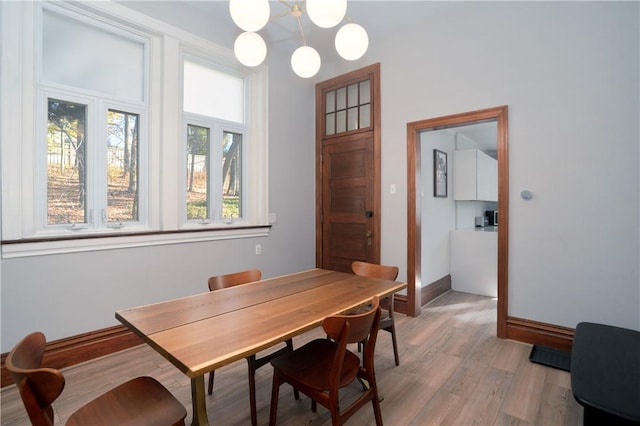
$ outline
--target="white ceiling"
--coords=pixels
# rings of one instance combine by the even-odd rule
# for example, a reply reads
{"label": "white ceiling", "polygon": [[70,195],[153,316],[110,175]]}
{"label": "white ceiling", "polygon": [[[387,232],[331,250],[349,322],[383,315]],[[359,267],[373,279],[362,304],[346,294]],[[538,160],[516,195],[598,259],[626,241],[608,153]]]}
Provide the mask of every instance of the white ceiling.
{"label": "white ceiling", "polygon": [[451,131],[461,134],[465,137],[475,142],[481,150],[493,156],[497,151],[497,123],[495,121],[491,122],[481,123],[458,127],[451,129]]}

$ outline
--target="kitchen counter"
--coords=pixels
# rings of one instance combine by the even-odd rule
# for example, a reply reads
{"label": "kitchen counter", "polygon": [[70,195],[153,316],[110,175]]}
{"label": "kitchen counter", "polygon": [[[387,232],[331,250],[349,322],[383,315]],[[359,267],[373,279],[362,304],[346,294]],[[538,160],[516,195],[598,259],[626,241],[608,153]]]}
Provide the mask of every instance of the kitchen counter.
{"label": "kitchen counter", "polygon": [[450,238],[451,242],[450,255],[451,286],[453,290],[492,297],[497,297],[497,246],[498,236],[497,227],[491,226],[456,230],[451,231]]}
{"label": "kitchen counter", "polygon": [[498,232],[498,226],[487,226],[483,227],[465,228],[459,229],[454,230],[456,231],[477,232]]}

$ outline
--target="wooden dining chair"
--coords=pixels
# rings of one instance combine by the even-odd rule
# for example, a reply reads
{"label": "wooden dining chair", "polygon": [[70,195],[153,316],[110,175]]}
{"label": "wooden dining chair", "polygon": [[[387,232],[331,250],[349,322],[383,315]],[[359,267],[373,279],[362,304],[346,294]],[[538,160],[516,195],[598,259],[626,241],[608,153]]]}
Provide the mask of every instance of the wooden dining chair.
{"label": "wooden dining chair", "polygon": [[[315,412],[317,402],[330,410],[333,425],[340,425],[347,421],[357,410],[370,401],[372,402],[376,424],[382,426],[382,418],[374,368],[374,353],[381,310],[378,297],[374,297],[370,309],[361,313],[350,315],[338,315],[325,318],[321,325],[329,338],[315,339],[289,354],[284,355],[271,361],[274,368],[269,425],[276,426],[279,391],[281,384],[288,383],[295,389],[312,398],[312,407]],[[350,384],[357,379],[365,381],[369,386],[345,409],[340,411],[339,390]],[[365,341],[362,364],[360,357],[347,349],[347,344]]]}
{"label": "wooden dining chair", "polygon": [[[388,280],[395,280],[399,272],[399,268],[395,266],[382,265],[358,261],[352,262],[352,270],[356,275]],[[394,296],[392,293],[387,299],[387,309],[382,310],[379,328],[388,332],[391,334],[393,348],[395,361],[395,365],[400,366],[395,326],[394,313]]]}
{"label": "wooden dining chair", "polygon": [[[162,385],[156,380],[150,377],[138,377],[118,386],[86,404],[73,413],[67,420],[66,425],[76,426],[83,425],[107,426],[120,425],[183,425],[187,412],[184,406]],[[33,426],[54,426],[54,414],[52,404],[61,394],[65,386],[65,379],[62,373],[55,369],[42,367],[42,361],[46,343],[44,333],[34,332],[22,339],[13,349],[6,358],[6,367],[17,386],[30,420]]]}
{"label": "wooden dining chair", "polygon": [[[293,344],[292,339],[288,339],[285,346],[278,350],[258,358],[255,354],[246,358],[248,365],[249,389],[251,416],[251,421],[253,426],[257,425],[256,397],[255,392],[255,376],[256,370],[265,365],[275,358],[283,354],[293,352]],[[210,291],[220,290],[226,288],[261,280],[261,270],[253,269],[229,274],[209,277],[208,284]],[[208,391],[209,396],[213,393],[213,389],[215,370],[209,374]],[[296,391],[296,398],[299,396]]]}

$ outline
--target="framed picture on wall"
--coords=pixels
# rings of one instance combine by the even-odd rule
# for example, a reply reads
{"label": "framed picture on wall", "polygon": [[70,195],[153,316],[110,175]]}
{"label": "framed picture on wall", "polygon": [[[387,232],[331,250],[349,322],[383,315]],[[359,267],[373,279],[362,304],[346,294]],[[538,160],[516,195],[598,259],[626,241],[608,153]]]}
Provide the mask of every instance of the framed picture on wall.
{"label": "framed picture on wall", "polygon": [[433,149],[433,161],[434,183],[434,197],[443,198],[447,198],[447,175],[448,171],[447,158],[447,153],[436,149]]}

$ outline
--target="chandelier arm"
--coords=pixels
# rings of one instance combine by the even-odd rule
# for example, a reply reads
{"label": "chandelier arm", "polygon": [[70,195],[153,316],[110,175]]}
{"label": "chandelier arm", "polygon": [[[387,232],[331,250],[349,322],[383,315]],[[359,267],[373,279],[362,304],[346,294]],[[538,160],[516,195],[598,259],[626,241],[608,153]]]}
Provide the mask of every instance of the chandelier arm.
{"label": "chandelier arm", "polygon": [[305,46],[307,45],[306,38],[304,34],[304,33],[301,22],[300,16],[297,16],[297,20],[300,31],[302,36],[303,42]]}

